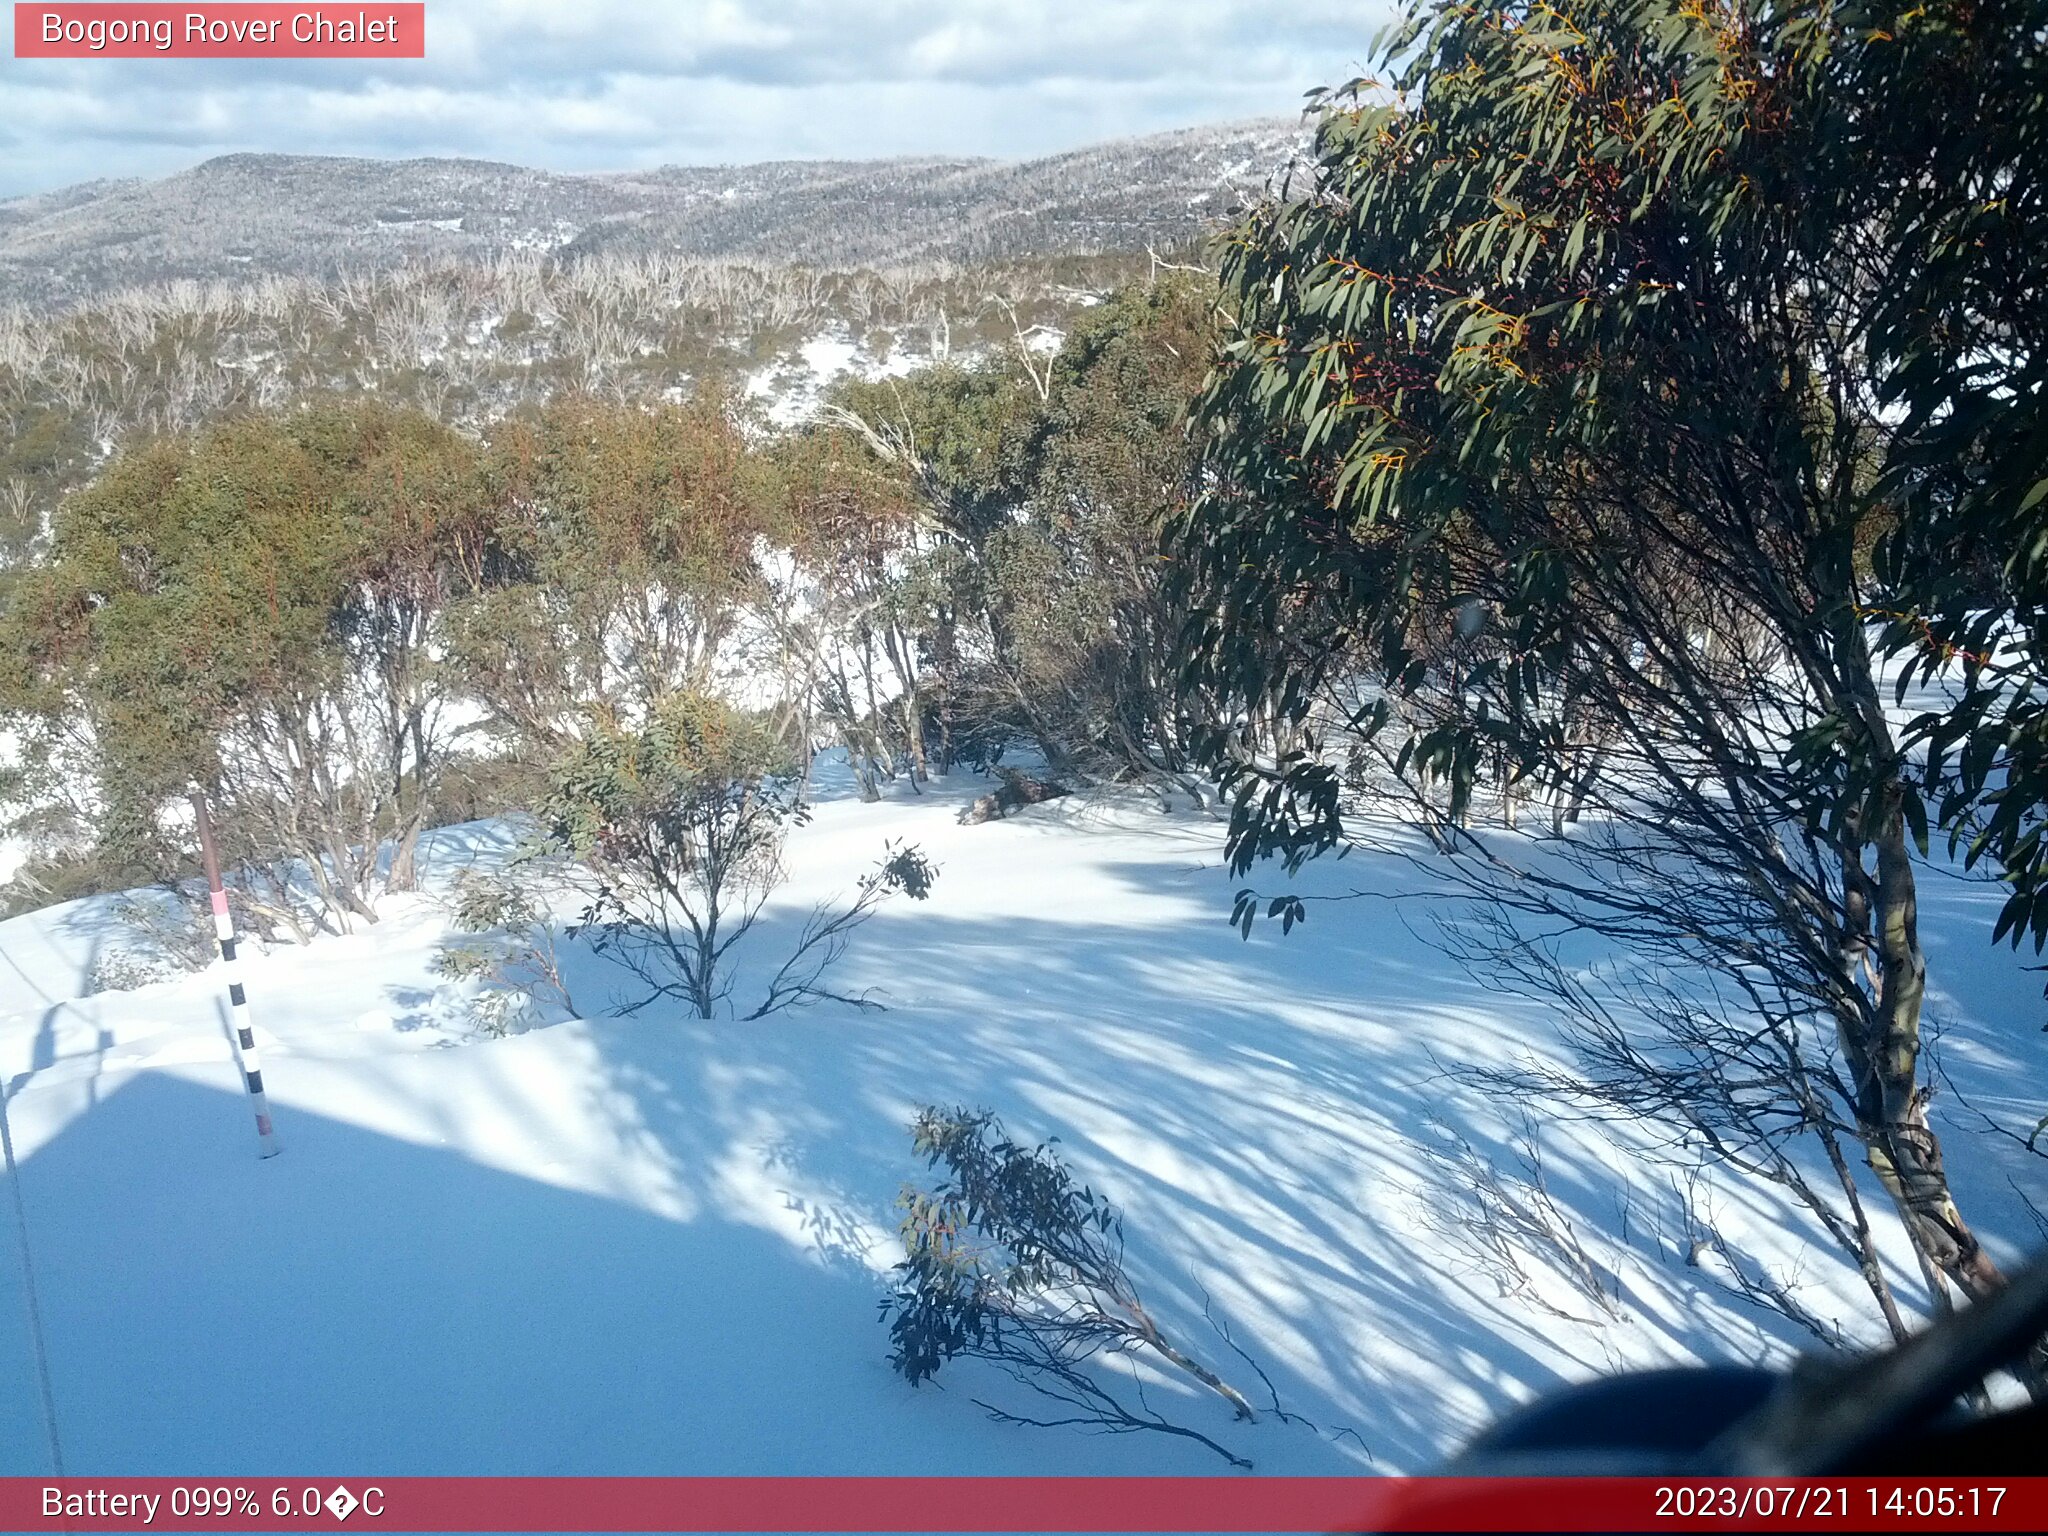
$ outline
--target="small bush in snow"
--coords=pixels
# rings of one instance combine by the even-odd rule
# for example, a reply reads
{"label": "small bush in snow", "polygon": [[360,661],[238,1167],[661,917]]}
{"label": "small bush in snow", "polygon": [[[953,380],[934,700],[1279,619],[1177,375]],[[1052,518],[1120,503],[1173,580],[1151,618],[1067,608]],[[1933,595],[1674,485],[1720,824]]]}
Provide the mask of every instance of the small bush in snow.
{"label": "small bush in snow", "polygon": [[709,1020],[731,990],[727,956],[783,876],[780,854],[785,824],[804,815],[796,779],[783,746],[762,723],[709,696],[680,692],[656,699],[640,729],[594,715],[587,734],[557,767],[543,817],[550,847],[578,861],[588,876],[589,901],[573,934],[588,934],[593,948],[630,971],[646,989],[646,997],[622,1010],[629,1012],[660,997],[681,1000],[695,1016]]}
{"label": "small bush in snow", "polygon": [[160,957],[136,948],[120,948],[102,951],[93,960],[87,982],[88,995],[126,991],[171,978],[179,973]]}
{"label": "small bush in snow", "polygon": [[1028,1149],[1010,1140],[993,1114],[925,1107],[911,1125],[915,1148],[947,1177],[933,1190],[906,1189],[901,1199],[905,1253],[894,1294],[885,1300],[895,1369],[916,1385],[959,1356],[987,1359],[1063,1408],[1057,1419],[1033,1419],[982,1404],[997,1419],[1021,1423],[1079,1423],[1110,1432],[1158,1431],[1194,1439],[1238,1465],[1250,1465],[1207,1436],[1158,1416],[1137,1392],[1135,1405],[1112,1391],[1084,1366],[1096,1356],[1149,1355],[1224,1398],[1241,1420],[1255,1417],[1246,1398],[1162,1334],[1123,1268],[1123,1220],[1113,1207],[1075,1179],[1046,1145]]}
{"label": "small bush in snow", "polygon": [[115,903],[115,917],[140,936],[146,950],[161,959],[172,974],[197,972],[212,964],[219,952],[212,918],[204,893],[181,887],[164,892],[161,900],[152,901],[130,896]]}
{"label": "small bush in snow", "polygon": [[[786,745],[768,723],[705,694],[675,693],[656,699],[639,729],[593,714],[588,734],[556,768],[543,819],[549,848],[578,862],[589,900],[571,936],[588,934],[593,949],[634,974],[646,992],[619,1010],[630,1013],[661,998],[679,1002],[703,1020],[731,1007],[733,949],[752,929],[766,900],[785,879],[781,855],[786,828],[809,818]],[[851,904],[815,908],[750,1019],[824,999],[875,1007],[866,997],[828,991],[821,978],[877,904],[900,892],[922,900],[937,871],[915,847],[890,847],[885,862],[862,880]]]}
{"label": "small bush in snow", "polygon": [[500,1039],[538,1021],[551,1007],[573,1015],[574,1003],[563,980],[551,923],[535,895],[513,873],[485,874],[466,870],[457,880],[452,897],[453,925],[469,938],[447,944],[432,964],[436,973],[451,980],[477,983],[467,1005],[477,1033]]}
{"label": "small bush in snow", "polygon": [[96,955],[87,982],[89,995],[128,990],[203,970],[217,954],[216,942],[206,908],[177,889],[159,892],[159,900],[133,894],[114,901],[111,911],[126,933],[126,940]]}

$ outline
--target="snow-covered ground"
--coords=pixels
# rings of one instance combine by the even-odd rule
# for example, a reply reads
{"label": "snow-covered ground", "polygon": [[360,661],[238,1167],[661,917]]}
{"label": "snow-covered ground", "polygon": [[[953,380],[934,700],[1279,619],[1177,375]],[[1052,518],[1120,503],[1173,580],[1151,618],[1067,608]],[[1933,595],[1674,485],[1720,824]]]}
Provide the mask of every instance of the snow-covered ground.
{"label": "snow-covered ground", "polygon": [[[1531,1255],[1532,1290],[1506,1296],[1428,1213],[1455,1204],[1452,1135],[1517,1175],[1505,1112],[1444,1082],[1443,1064],[1554,1049],[1552,1021],[1463,977],[1412,933],[1399,898],[1318,907],[1305,930],[1235,935],[1217,823],[1140,794],[1070,797],[987,826],[958,826],[956,811],[986,784],[966,778],[870,806],[831,791],[790,845],[792,879],[740,962],[743,1000],[814,901],[848,890],[892,838],[917,842],[943,869],[930,901],[888,905],[857,937],[838,979],[878,990],[887,1012],[824,1008],[751,1022],[601,1017],[622,977],[575,951],[570,980],[586,1018],[497,1041],[475,1040],[430,964],[448,924],[431,898],[392,899],[376,928],[253,958],[246,973],[285,1153],[263,1163],[226,1041],[218,973],[84,997],[97,950],[117,940],[106,899],[69,904],[0,924],[0,1055],[14,1188],[0,1192],[0,1474],[49,1471],[13,1195],[20,1196],[66,1470],[77,1475],[367,1468],[382,1474],[1221,1472],[1208,1451],[1158,1434],[1107,1437],[991,1423],[972,1398],[1033,1410],[1020,1387],[962,1362],[919,1391],[891,1374],[876,1306],[896,1257],[894,1196],[922,1172],[904,1128],[919,1101],[993,1107],[1021,1140],[1045,1139],[1126,1212],[1131,1271],[1168,1328],[1263,1404],[1267,1392],[1219,1332],[1256,1356],[1296,1423],[1233,1424],[1221,1404],[1158,1378],[1150,1399],[1273,1472],[1418,1471],[1512,1402],[1565,1380],[1638,1363],[1785,1356],[1803,1337],[1687,1264],[1668,1182],[1629,1139],[1550,1122],[1541,1143],[1550,1188],[1622,1295],[1610,1317]],[[1922,908],[1948,1067],[1977,1106],[2024,1130],[2041,1112],[2040,983],[1986,943],[1996,889],[1934,875]],[[1855,1335],[1869,1329],[1859,1283],[1770,1190],[1721,1185],[1716,1212],[1729,1241]],[[2010,1184],[2039,1166],[1946,1099],[1937,1101],[1962,1204],[2009,1260],[2034,1236]],[[510,831],[481,823],[430,839],[430,885],[506,849]],[[1303,883],[1402,892],[1422,875],[1356,856]]]}

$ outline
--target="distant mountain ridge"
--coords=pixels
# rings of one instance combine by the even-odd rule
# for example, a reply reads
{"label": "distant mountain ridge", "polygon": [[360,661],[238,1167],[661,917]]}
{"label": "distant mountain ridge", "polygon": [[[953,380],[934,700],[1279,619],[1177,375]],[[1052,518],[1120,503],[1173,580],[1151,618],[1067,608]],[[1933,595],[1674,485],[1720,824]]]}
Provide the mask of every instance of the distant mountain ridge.
{"label": "distant mountain ridge", "polygon": [[521,251],[577,255],[653,250],[842,268],[978,262],[1033,255],[1138,250],[1192,238],[1283,169],[1305,138],[1292,119],[1268,119],[1120,140],[1035,159],[921,158],[866,161],[793,161],[721,167],[670,166],[643,172],[574,175],[467,159],[380,160],[269,154],[231,154],[159,180],[102,180],[0,203],[0,302],[65,303],[124,287],[170,280],[331,273],[423,259],[484,258]]}

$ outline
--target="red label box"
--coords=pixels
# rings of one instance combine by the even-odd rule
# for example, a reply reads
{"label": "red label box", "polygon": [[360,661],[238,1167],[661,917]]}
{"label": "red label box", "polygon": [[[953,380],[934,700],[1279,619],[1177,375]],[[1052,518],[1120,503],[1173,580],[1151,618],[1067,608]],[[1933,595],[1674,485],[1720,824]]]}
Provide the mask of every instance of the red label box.
{"label": "red label box", "polygon": [[1381,1532],[1903,1532],[2040,1531],[2048,1528],[2048,1478],[1653,1478],[1011,1477],[339,1478],[329,1477],[213,1479],[0,1477],[0,1530],[27,1532],[323,1531],[496,1532],[1131,1532],[1140,1533]]}
{"label": "red label box", "polygon": [[386,58],[424,58],[425,4],[357,0],[355,4],[202,3],[198,4],[94,3],[14,4],[14,53],[17,58]]}

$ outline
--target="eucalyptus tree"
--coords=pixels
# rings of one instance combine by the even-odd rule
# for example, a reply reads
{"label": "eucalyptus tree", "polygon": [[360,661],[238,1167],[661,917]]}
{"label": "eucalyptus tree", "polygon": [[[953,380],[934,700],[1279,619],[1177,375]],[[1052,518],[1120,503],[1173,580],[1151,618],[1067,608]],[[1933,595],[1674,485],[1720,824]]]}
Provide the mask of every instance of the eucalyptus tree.
{"label": "eucalyptus tree", "polygon": [[1166,578],[1161,540],[1166,526],[1186,513],[1200,487],[1201,457],[1186,433],[1187,405],[1205,373],[1213,285],[1172,275],[1120,289],[1083,315],[1065,336],[1045,375],[1043,422],[1020,512],[989,538],[990,601],[1009,644],[998,658],[1006,685],[1057,740],[1077,771],[1108,776],[1188,774],[1187,736],[1196,704],[1177,689],[1180,617]]}
{"label": "eucalyptus tree", "polygon": [[545,763],[582,737],[593,704],[627,726],[638,724],[661,697],[731,684],[747,659],[747,612],[761,592],[761,541],[773,533],[780,492],[768,460],[751,446],[727,402],[710,396],[681,406],[620,405],[575,395],[496,425],[484,454],[493,532],[471,593],[452,617],[456,653],[469,685],[485,704],[491,725],[521,753]]}
{"label": "eucalyptus tree", "polygon": [[[837,422],[793,434],[775,447],[789,508],[790,560],[763,606],[777,638],[784,667],[801,695],[807,730],[823,728],[844,747],[862,797],[873,800],[904,758],[920,777],[934,755],[942,772],[950,754],[940,637],[952,634],[948,579],[955,569],[953,548],[931,524],[908,467],[877,437]],[[929,751],[925,729],[926,706],[935,701],[942,730]]]}
{"label": "eucalyptus tree", "polygon": [[[1872,546],[1924,508],[1890,489],[1926,446],[1896,401],[1916,364],[1895,344],[1901,312],[1943,312],[1951,264],[1917,221],[2010,182],[2022,147],[1965,80],[2017,50],[2039,78],[2040,4],[1809,7],[1742,0],[1587,0],[1556,6],[1426,3],[1382,40],[1386,76],[1323,97],[1307,186],[1253,208],[1220,248],[1229,324],[1200,409],[1213,488],[1177,533],[1191,622],[1187,679],[1231,706],[1200,746],[1235,794],[1232,850],[1240,870],[1269,853],[1296,864],[1350,836],[1352,792],[1337,745],[1383,761],[1439,824],[1454,867],[1522,903],[1511,944],[1535,946],[1586,932],[1651,955],[1667,978],[1691,970],[1713,1009],[1745,999],[1795,1044],[1896,1205],[1935,1289],[1986,1295],[2002,1277],[1952,1196],[1920,1058],[1928,960],[1918,938],[1915,853],[1929,822],[1918,773],[1886,695],[1873,631],[1887,598]],[[1487,776],[1592,813],[1593,834],[1555,828],[1567,862],[1461,825]]]}
{"label": "eucalyptus tree", "polygon": [[412,884],[414,850],[455,743],[449,706],[461,686],[444,663],[442,618],[487,539],[473,455],[465,441],[429,418],[372,404],[328,405],[302,412],[241,417],[201,434],[138,444],[58,507],[48,557],[21,575],[0,626],[0,644],[17,679],[9,700],[90,769],[101,844],[124,864],[144,866],[172,851],[164,811],[195,781],[208,788],[221,821],[224,851],[268,894],[268,916],[305,938],[313,925],[374,921],[377,890]]}
{"label": "eucalyptus tree", "polygon": [[[848,380],[837,387],[809,443],[798,447],[813,469],[830,462],[832,486],[821,496],[814,473],[799,471],[814,528],[835,524],[855,538],[841,544],[842,574],[854,578],[848,643],[863,656],[862,676],[888,684],[889,705],[869,702],[870,725],[897,742],[916,779],[933,763],[945,772],[962,737],[989,734],[994,713],[998,735],[1018,720],[1053,756],[1058,740],[1014,689],[1003,687],[987,663],[1012,649],[1007,615],[991,596],[988,561],[991,543],[1012,523],[1026,495],[1042,427],[1043,402],[1020,370],[1004,362],[985,361],[971,366],[943,362],[900,379]],[[868,511],[860,518],[845,517],[846,492],[859,487]]]}
{"label": "eucalyptus tree", "polygon": [[1872,60],[1873,89],[1882,86],[1893,120],[1882,134],[1846,147],[1910,190],[1883,209],[1887,231],[1920,280],[1882,287],[1872,343],[1888,361],[1885,401],[1903,421],[1902,443],[1882,492],[1902,508],[1878,552],[1892,649],[1912,660],[1911,680],[1938,679],[1933,707],[1913,721],[1913,735],[1929,742],[1928,783],[1940,796],[1942,818],[1976,858],[1988,856],[2012,885],[1998,928],[2015,943],[2048,941],[2048,858],[2041,807],[2048,802],[2048,43],[2048,6],[1994,6],[1982,24],[1936,34],[1937,47],[1895,50]]}
{"label": "eucalyptus tree", "polygon": [[877,638],[892,670],[892,704],[910,760],[921,769],[928,753],[922,722],[927,713],[940,730],[935,757],[943,765],[955,737],[1030,740],[1058,771],[1113,776],[1186,772],[1187,713],[1175,682],[1180,626],[1164,574],[1162,529],[1195,499],[1202,465],[1185,432],[1187,405],[1205,370],[1211,287],[1176,275],[1116,290],[1078,319],[1044,363],[1010,358],[842,387],[827,420],[806,442],[811,468],[798,520],[816,531],[843,530],[825,545],[842,557],[835,591],[868,593],[860,646]]}

